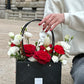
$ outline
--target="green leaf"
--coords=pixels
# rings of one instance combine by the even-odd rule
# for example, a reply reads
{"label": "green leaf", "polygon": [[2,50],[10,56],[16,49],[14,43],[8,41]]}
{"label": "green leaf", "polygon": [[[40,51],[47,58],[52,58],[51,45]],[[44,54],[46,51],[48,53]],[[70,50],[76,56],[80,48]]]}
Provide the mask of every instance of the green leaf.
{"label": "green leaf", "polygon": [[60,54],[56,53],[54,54],[57,56]]}
{"label": "green leaf", "polygon": [[27,28],[25,28],[25,31],[27,31]]}
{"label": "green leaf", "polygon": [[72,35],[71,39],[72,41],[74,37]]}
{"label": "green leaf", "polygon": [[37,46],[38,42],[35,42],[35,46]]}

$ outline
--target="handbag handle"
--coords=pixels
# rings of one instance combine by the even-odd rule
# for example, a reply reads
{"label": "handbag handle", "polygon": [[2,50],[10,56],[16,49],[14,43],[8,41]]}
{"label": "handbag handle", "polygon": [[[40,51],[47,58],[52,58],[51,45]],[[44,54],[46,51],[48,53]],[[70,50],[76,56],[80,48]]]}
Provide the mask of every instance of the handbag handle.
{"label": "handbag handle", "polygon": [[[22,34],[22,36],[24,36],[24,32],[27,26],[32,22],[37,21],[41,21],[41,19],[34,19],[26,23],[23,27],[21,32]],[[54,48],[55,40],[53,31],[51,31],[52,35],[52,48],[54,51]],[[23,44],[23,39],[22,42],[22,47],[23,53],[26,57]],[[53,57],[53,53],[52,51],[52,55]],[[27,60],[27,57],[26,58]]]}

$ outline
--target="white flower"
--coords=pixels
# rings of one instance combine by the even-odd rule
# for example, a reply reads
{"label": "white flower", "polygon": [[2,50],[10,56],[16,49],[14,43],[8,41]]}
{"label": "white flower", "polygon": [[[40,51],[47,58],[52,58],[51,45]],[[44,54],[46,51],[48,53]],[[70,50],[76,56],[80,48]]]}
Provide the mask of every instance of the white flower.
{"label": "white flower", "polygon": [[57,56],[53,56],[52,59],[53,62],[56,63],[59,61],[58,57]]}
{"label": "white flower", "polygon": [[37,45],[39,46],[43,45],[43,42],[41,42]]}
{"label": "white flower", "polygon": [[52,48],[49,47],[47,47],[46,50],[48,51]]}
{"label": "white flower", "polygon": [[65,35],[64,39],[67,41],[69,41],[70,35]]}
{"label": "white flower", "polygon": [[70,50],[71,46],[66,42],[62,41],[59,41],[58,44],[59,44],[63,47],[66,52],[70,52]]}
{"label": "white flower", "polygon": [[31,62],[36,62],[37,61],[34,57],[30,57],[27,59]]}
{"label": "white flower", "polygon": [[24,34],[27,38],[31,38],[33,35],[29,32],[25,32]]}
{"label": "white flower", "polygon": [[62,60],[62,64],[64,65],[67,64],[67,60]]}
{"label": "white flower", "polygon": [[17,39],[21,41],[23,38],[20,34],[15,35],[15,38],[13,39]]}
{"label": "white flower", "polygon": [[12,41],[15,45],[19,45],[20,43],[21,42],[17,39],[16,39]]}
{"label": "white flower", "polygon": [[16,54],[19,50],[19,48],[14,46],[15,47],[10,47],[9,52],[8,50],[8,55],[11,56],[12,55],[16,55]]}
{"label": "white flower", "polygon": [[62,41],[61,44],[66,52],[70,52],[70,50],[71,46],[67,43]]}
{"label": "white flower", "polygon": [[13,41],[12,41],[15,45],[19,45],[23,38],[20,34],[16,34],[18,35],[15,35],[15,37]]}
{"label": "white flower", "polygon": [[8,42],[9,47],[11,44],[11,42]]}
{"label": "white flower", "polygon": [[43,42],[44,46],[49,46],[50,42],[50,39],[48,35],[47,35],[44,40],[44,44]]}
{"label": "white flower", "polygon": [[13,32],[9,32],[8,36],[9,34],[9,37],[14,38],[14,33]]}

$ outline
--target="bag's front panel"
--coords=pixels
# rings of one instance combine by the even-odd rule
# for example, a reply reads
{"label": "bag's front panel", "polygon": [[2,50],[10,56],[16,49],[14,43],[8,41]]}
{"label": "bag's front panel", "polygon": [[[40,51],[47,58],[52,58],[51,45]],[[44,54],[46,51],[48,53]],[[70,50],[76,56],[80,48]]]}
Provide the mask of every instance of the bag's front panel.
{"label": "bag's front panel", "polygon": [[35,84],[35,78],[39,78],[43,79],[43,84],[61,84],[61,63],[54,63],[56,64],[52,63],[44,65],[42,65],[38,63],[28,63],[27,61],[25,62],[21,62],[17,61],[16,70],[16,84]]}

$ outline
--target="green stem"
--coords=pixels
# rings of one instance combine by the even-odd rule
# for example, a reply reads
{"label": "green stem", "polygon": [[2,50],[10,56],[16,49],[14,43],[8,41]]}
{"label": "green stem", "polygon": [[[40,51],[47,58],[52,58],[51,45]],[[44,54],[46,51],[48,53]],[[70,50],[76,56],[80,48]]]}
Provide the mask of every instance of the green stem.
{"label": "green stem", "polygon": [[28,42],[29,45],[29,38],[27,38]]}

